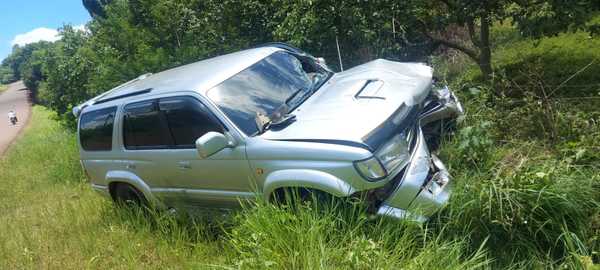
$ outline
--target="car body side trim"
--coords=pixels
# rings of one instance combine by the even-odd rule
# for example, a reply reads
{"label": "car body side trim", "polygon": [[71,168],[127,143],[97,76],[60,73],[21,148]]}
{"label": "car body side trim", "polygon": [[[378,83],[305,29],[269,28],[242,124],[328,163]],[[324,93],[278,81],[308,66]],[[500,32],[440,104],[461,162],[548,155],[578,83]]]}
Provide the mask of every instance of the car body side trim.
{"label": "car body side trim", "polygon": [[250,199],[256,197],[256,193],[252,192],[233,191],[221,190],[197,189],[175,188],[152,188],[151,191],[153,193],[171,193],[178,194],[176,193],[185,194],[192,194],[196,196],[217,197],[241,198]]}

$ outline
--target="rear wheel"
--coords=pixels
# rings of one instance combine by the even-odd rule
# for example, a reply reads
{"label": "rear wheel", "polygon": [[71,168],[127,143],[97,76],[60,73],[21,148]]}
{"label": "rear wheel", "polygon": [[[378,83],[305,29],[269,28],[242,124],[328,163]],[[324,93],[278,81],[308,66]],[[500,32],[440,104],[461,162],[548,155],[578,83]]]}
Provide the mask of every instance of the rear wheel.
{"label": "rear wheel", "polygon": [[147,206],[147,201],[142,193],[134,187],[128,184],[122,183],[117,183],[113,188],[111,193],[114,201],[118,206],[133,207],[131,206],[138,207],[143,207]]}

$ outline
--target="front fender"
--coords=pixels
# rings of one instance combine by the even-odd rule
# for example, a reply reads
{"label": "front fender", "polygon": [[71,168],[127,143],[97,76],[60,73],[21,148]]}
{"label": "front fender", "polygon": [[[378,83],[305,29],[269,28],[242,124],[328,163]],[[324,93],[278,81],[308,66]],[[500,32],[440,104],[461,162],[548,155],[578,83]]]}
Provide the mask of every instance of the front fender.
{"label": "front fender", "polygon": [[325,192],[326,192],[338,197],[346,197],[352,194],[356,191],[350,184],[330,174],[321,171],[302,169],[290,169],[286,170],[281,170],[270,173],[266,178],[263,188],[264,199],[268,200],[273,192],[278,188],[287,187],[301,187],[319,190]]}
{"label": "front fender", "polygon": [[106,178],[107,188],[111,183],[115,183],[117,182],[129,184],[131,185],[143,193],[148,202],[152,205],[161,205],[159,200],[155,197],[151,191],[150,187],[139,177],[133,173],[128,171],[109,171],[106,175],[105,180]]}

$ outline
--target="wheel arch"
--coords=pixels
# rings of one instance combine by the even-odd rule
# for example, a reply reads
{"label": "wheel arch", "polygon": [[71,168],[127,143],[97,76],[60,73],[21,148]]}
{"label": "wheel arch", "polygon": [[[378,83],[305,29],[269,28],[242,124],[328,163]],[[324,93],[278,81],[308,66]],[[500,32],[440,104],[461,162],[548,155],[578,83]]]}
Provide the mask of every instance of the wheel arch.
{"label": "wheel arch", "polygon": [[330,194],[336,197],[346,197],[351,195],[357,191],[348,183],[328,173],[316,170],[292,169],[272,172],[267,176],[263,186],[263,195],[265,200],[270,201],[273,194],[278,190],[289,188],[302,188],[319,191]]}
{"label": "wheel arch", "polygon": [[153,194],[150,187],[139,177],[133,173],[128,171],[109,171],[105,178],[110,196],[114,199],[114,188],[119,184],[126,184],[130,185],[142,193],[146,200],[152,205],[161,205],[159,201]]}

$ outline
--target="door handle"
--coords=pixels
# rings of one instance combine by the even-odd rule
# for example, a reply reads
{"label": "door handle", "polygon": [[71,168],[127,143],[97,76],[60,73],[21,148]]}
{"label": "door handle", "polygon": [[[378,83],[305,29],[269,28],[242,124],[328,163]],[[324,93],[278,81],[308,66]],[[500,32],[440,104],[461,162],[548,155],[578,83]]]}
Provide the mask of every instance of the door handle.
{"label": "door handle", "polygon": [[182,169],[191,169],[191,165],[190,162],[184,161],[182,161],[177,163],[179,168]]}

